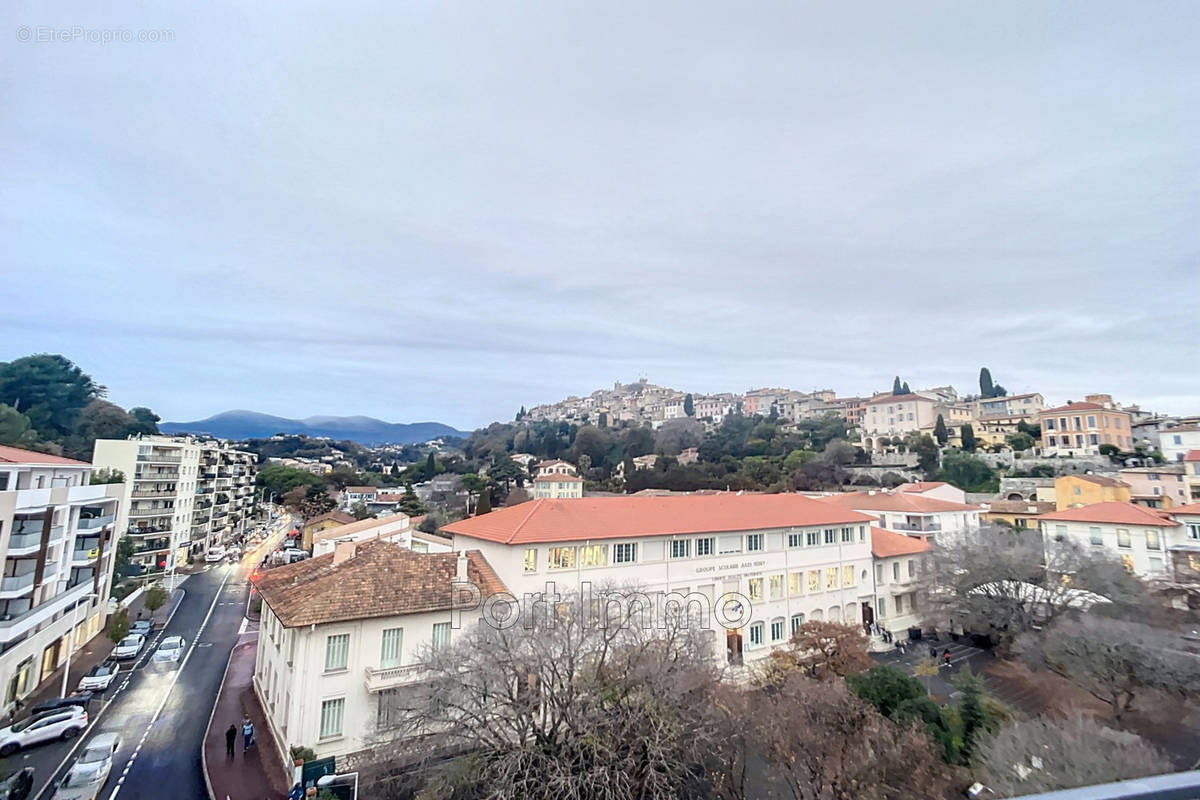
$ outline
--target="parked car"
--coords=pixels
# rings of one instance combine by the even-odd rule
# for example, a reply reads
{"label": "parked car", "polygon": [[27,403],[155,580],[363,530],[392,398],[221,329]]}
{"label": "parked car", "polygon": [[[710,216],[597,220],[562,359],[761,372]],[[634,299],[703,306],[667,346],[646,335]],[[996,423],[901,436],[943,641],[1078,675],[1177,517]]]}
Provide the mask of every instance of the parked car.
{"label": "parked car", "polygon": [[[92,691],[80,691],[68,696],[55,698],[43,701],[33,706],[30,710],[32,715],[36,715],[50,711],[54,711],[73,706],[86,709],[94,695]],[[0,800],[4,797],[0,795]]]}
{"label": "parked car", "polygon": [[140,653],[145,643],[145,637],[138,634],[129,634],[117,644],[112,653],[112,658],[122,660],[135,659]]}
{"label": "parked car", "polygon": [[119,664],[111,660],[107,660],[95,666],[80,679],[79,690],[103,691],[109,688],[119,673]]}
{"label": "parked car", "polygon": [[224,559],[226,551],[223,546],[216,546],[208,548],[205,557],[205,561],[211,563],[216,563],[221,561]]}
{"label": "parked car", "polygon": [[175,662],[181,659],[186,648],[186,640],[180,636],[171,636],[162,640],[157,649],[152,656],[152,662]]}
{"label": "parked car", "polygon": [[60,709],[32,716],[0,730],[0,757],[4,757],[30,745],[60,739],[65,741],[73,738],[86,728],[89,716],[85,710],[75,705]]}
{"label": "parked car", "polygon": [[27,800],[31,795],[34,783],[33,778],[35,772],[33,767],[25,767],[0,781],[0,800]]}
{"label": "parked car", "polygon": [[113,758],[121,743],[120,737],[114,733],[105,733],[96,736],[90,741],[59,784],[53,796],[53,800],[95,800],[112,772]]}
{"label": "parked car", "polygon": [[149,638],[154,629],[154,624],[152,620],[139,619],[132,623],[129,633],[143,636],[145,638]]}

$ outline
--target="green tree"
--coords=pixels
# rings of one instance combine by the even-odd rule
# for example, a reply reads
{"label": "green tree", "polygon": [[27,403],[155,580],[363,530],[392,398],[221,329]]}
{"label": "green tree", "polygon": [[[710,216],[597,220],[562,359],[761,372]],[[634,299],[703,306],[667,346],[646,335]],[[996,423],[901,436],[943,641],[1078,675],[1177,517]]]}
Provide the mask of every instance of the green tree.
{"label": "green tree", "polygon": [[127,609],[121,608],[116,613],[109,617],[105,632],[108,638],[114,643],[118,643],[128,635],[130,627],[129,615]]}
{"label": "green tree", "polygon": [[971,671],[968,663],[955,681],[955,687],[963,694],[959,707],[959,715],[962,727],[962,750],[964,757],[970,757],[976,737],[987,728],[989,722],[984,706],[984,689],[982,681]]}
{"label": "green tree", "polygon": [[980,395],[984,398],[989,398],[993,397],[994,385],[989,369],[985,366],[980,368],[979,379]]}
{"label": "green tree", "polygon": [[513,481],[519,486],[523,485],[526,475],[525,471],[508,456],[496,462],[488,471],[488,475],[494,482],[504,484],[506,494],[511,488]]}
{"label": "green tree", "polygon": [[949,434],[942,414],[938,414],[935,424],[934,435],[939,446],[945,446],[949,438]]}
{"label": "green tree", "polygon": [[1036,441],[1040,441],[1041,437],[1041,426],[1036,423],[1030,423],[1020,419],[1017,424],[1017,428],[1018,432],[1026,434]]}
{"label": "green tree", "polygon": [[684,403],[684,412],[688,417],[694,416],[694,399],[692,393],[685,394]]}
{"label": "green tree", "polygon": [[1035,444],[1034,439],[1026,433],[1019,432],[1007,435],[1006,440],[1012,450],[1019,453],[1033,448]]}
{"label": "green tree", "polygon": [[71,432],[80,413],[90,401],[103,397],[106,390],[63,355],[37,354],[0,364],[0,402],[13,407],[26,416],[42,440],[60,441]]}
{"label": "green tree", "polygon": [[485,490],[480,493],[475,512],[477,516],[488,513],[492,510],[490,492]]}
{"label": "green tree", "polygon": [[928,696],[925,688],[919,681],[894,667],[881,665],[873,667],[865,672],[847,677],[846,682],[851,691],[873,706],[885,716],[893,716],[902,704],[907,701]]}
{"label": "green tree", "polygon": [[162,418],[146,407],[134,407],[129,409],[128,413],[136,422],[139,427],[137,433],[146,434],[158,434],[159,430],[157,424]]}
{"label": "green tree", "polygon": [[928,476],[933,475],[939,466],[940,451],[933,439],[927,434],[922,434],[911,449],[918,455],[918,467]]}
{"label": "green tree", "polygon": [[37,434],[28,418],[7,404],[0,404],[0,444],[27,449],[33,447],[37,441]]}
{"label": "green tree", "polygon": [[901,394],[906,395],[911,394],[911,390],[907,382],[903,382],[901,389]]}
{"label": "green tree", "polygon": [[902,388],[902,384],[899,376],[897,375],[894,379],[892,391],[892,395],[899,395],[903,393]]}
{"label": "green tree", "polygon": [[424,467],[424,474],[426,479],[431,478],[438,474],[438,467],[434,453],[432,450],[427,455]]}
{"label": "green tree", "polygon": [[365,503],[360,501],[356,503],[351,507],[350,512],[356,520],[361,520],[369,518],[373,516]]}
{"label": "green tree", "polygon": [[968,453],[950,450],[942,456],[942,465],[937,478],[968,492],[995,492],[999,490],[999,479],[995,470],[982,460]]}
{"label": "green tree", "polygon": [[115,404],[101,399],[96,399],[89,402],[78,415],[71,434],[63,440],[64,450],[68,456],[82,460],[91,460],[95,439],[124,439],[141,431],[141,424],[133,417]]}
{"label": "green tree", "polygon": [[428,510],[416,495],[411,483],[405,485],[405,492],[397,507],[398,510],[411,517],[425,515]]}
{"label": "green tree", "polygon": [[259,471],[256,480],[256,485],[276,494],[281,498],[290,491],[298,487],[305,487],[318,485],[322,483],[322,478],[306,471],[282,465],[270,465]]}
{"label": "green tree", "polygon": [[169,596],[165,588],[160,584],[156,583],[148,588],[143,596],[144,607],[150,612],[151,616],[160,608],[165,604]]}
{"label": "green tree", "polygon": [[961,429],[962,448],[964,452],[973,453],[977,450],[977,440],[972,425],[968,424],[964,424]]}
{"label": "green tree", "polygon": [[795,472],[817,457],[817,453],[811,450],[805,449],[794,449],[788,453],[783,462],[783,467],[786,472],[791,473]]}
{"label": "green tree", "polygon": [[110,468],[103,468],[98,470],[93,471],[90,476],[89,485],[101,485],[122,483],[126,480],[123,472],[119,470]]}
{"label": "green tree", "polygon": [[118,540],[114,557],[114,566],[111,585],[114,589],[124,576],[123,573],[130,563],[134,554],[134,546],[132,540],[122,535]]}

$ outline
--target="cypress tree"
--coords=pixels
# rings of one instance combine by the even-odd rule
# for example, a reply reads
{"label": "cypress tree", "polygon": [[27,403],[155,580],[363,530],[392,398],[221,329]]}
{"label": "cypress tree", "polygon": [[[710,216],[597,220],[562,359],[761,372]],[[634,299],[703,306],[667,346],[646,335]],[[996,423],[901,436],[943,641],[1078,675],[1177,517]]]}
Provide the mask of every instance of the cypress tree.
{"label": "cypress tree", "polygon": [[948,440],[948,431],[945,424],[944,419],[942,414],[939,414],[935,424],[934,433],[936,440],[939,445],[944,446]]}
{"label": "cypress tree", "polygon": [[901,381],[898,375],[894,379],[892,394],[895,395],[899,395],[903,393],[902,388]]}
{"label": "cypress tree", "polygon": [[476,516],[488,513],[492,510],[490,498],[490,489],[485,487],[480,493],[476,508]]}
{"label": "cypress tree", "polygon": [[432,478],[437,472],[437,468],[435,458],[432,451],[428,453],[425,466],[425,473],[428,478]]}
{"label": "cypress tree", "polygon": [[986,398],[990,398],[994,396],[994,386],[990,371],[987,367],[981,367],[979,375],[979,384],[981,397]]}
{"label": "cypress tree", "polygon": [[906,381],[902,385],[901,394],[907,395],[912,393]]}
{"label": "cypress tree", "polygon": [[970,424],[964,424],[961,429],[962,449],[966,452],[975,452],[977,445],[977,440],[974,433],[973,428]]}

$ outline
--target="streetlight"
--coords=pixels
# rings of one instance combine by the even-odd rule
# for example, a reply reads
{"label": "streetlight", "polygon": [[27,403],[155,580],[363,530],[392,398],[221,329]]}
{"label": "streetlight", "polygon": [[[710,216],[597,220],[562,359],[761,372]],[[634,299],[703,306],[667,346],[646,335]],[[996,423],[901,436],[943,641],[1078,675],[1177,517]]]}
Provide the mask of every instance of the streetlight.
{"label": "streetlight", "polygon": [[[72,611],[72,622],[70,630],[67,653],[64,667],[64,671],[60,696],[65,697],[67,693],[70,665],[74,647],[77,623],[76,618],[78,609],[83,603],[78,601]],[[83,596],[80,601],[89,601],[94,598],[98,598],[98,594],[93,592]]]}

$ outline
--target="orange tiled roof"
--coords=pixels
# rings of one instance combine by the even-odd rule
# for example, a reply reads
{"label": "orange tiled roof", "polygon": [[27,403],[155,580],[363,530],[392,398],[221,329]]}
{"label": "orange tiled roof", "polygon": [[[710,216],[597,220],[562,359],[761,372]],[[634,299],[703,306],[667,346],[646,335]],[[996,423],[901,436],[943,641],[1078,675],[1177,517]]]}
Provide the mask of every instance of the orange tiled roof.
{"label": "orange tiled roof", "polygon": [[89,467],[90,463],[49,454],[32,451],[9,446],[0,445],[0,462],[18,464],[36,464]]}
{"label": "orange tiled roof", "polygon": [[910,493],[919,493],[943,486],[948,485],[944,482],[938,481],[922,481],[920,482],[911,482],[902,484],[896,488],[897,490]]}
{"label": "orange tiled roof", "polygon": [[[993,500],[985,502],[989,509],[983,513],[1030,514],[1044,514],[1055,510],[1055,503],[1046,501],[1026,500]],[[1032,506],[1033,511],[1029,511]]]}
{"label": "orange tiled roof", "polygon": [[[335,565],[333,553],[266,570],[254,582],[263,600],[285,627],[291,627],[437,611],[448,611],[463,600],[455,597],[452,586],[457,574],[457,553],[416,553],[397,544],[383,541],[359,543],[355,555]],[[478,549],[467,551],[467,577],[479,587],[483,597],[508,590]]]}
{"label": "orange tiled roof", "polygon": [[333,521],[343,525],[355,522],[356,518],[350,514],[337,510],[333,510],[307,520],[302,526],[306,528],[324,521]]}
{"label": "orange tiled roof", "polygon": [[1185,456],[1184,461],[1189,462],[1193,462],[1200,461],[1200,449],[1196,450],[1189,450]]}
{"label": "orange tiled roof", "polygon": [[931,550],[931,545],[924,537],[913,537],[871,526],[872,554],[877,557],[890,557],[922,553]]}
{"label": "orange tiled roof", "polygon": [[1057,407],[1043,410],[1038,413],[1045,414],[1049,414],[1075,411],[1098,410],[1104,410],[1116,413],[1127,413],[1122,412],[1118,409],[1106,409],[1104,405],[1090,402],[1075,402]]}
{"label": "orange tiled roof", "polygon": [[715,494],[675,496],[586,497],[573,499],[539,499],[451,523],[441,529],[447,533],[509,544],[640,537],[646,536],[752,530],[816,525],[870,522],[873,518],[851,510],[839,509],[798,494],[741,494],[724,492]]}
{"label": "orange tiled roof", "polygon": [[391,516],[380,518],[369,517],[361,520],[354,520],[346,524],[316,532],[314,536],[314,542],[320,542],[335,539],[339,539],[400,521],[403,515],[397,514]]}
{"label": "orange tiled roof", "polygon": [[582,479],[577,476],[573,475],[551,473],[547,473],[536,476],[533,480],[535,483],[540,482],[575,481],[582,482]]}
{"label": "orange tiled roof", "polygon": [[1172,527],[1178,524],[1170,519],[1167,513],[1130,503],[1116,502],[1105,502],[1052,512],[1038,516],[1038,520],[1057,521],[1096,522],[1113,524],[1146,525]]}
{"label": "orange tiled roof", "polygon": [[1200,503],[1192,503],[1174,507],[1166,511],[1167,514],[1174,515],[1180,514],[1185,515],[1200,515]]}
{"label": "orange tiled roof", "polygon": [[863,405],[868,405],[884,403],[888,403],[903,402],[911,400],[920,400],[928,402],[933,402],[929,398],[913,393],[908,394],[896,395],[886,395],[868,400]]}
{"label": "orange tiled roof", "polygon": [[927,497],[910,493],[862,492],[845,493],[818,497],[817,501],[841,507],[865,511],[875,511],[921,513],[953,512],[960,511],[980,511],[978,506]]}
{"label": "orange tiled roof", "polygon": [[1092,474],[1074,474],[1061,476],[1061,478],[1075,478],[1102,486],[1119,487],[1127,487],[1130,485],[1123,481],[1104,476]]}

